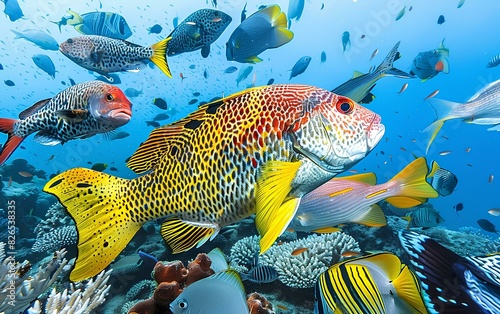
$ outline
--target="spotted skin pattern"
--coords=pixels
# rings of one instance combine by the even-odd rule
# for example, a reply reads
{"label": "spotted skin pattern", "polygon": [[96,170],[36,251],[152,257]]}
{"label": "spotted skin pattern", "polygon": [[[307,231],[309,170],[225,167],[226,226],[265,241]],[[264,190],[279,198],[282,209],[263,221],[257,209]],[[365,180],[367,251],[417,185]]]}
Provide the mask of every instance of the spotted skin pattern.
{"label": "spotted skin pattern", "polygon": [[[194,51],[206,46],[208,48],[225,30],[232,20],[230,16],[223,12],[212,9],[201,9],[191,14],[180,24],[172,32],[168,37],[173,37],[167,48],[167,55],[171,56],[186,52]],[[203,55],[205,58],[209,54]]]}
{"label": "spotted skin pattern", "polygon": [[161,231],[164,238],[176,253],[190,249],[205,237],[214,236],[222,228],[254,213],[256,205],[256,188],[264,167],[274,161],[298,164],[297,175],[293,178],[291,197],[300,197],[357,163],[378,143],[384,132],[384,127],[380,122],[380,116],[346,98],[318,88],[300,85],[274,85],[254,88],[202,106],[196,111],[180,121],[154,130],[128,161],[128,166],[141,176],[132,180],[125,180],[87,169],[75,168],[60,174],[47,183],[43,191],[56,195],[75,220],[79,235],[79,253],[75,268],[70,277],[74,281],[92,276],[103,269],[119,254],[143,223],[160,218],[166,218]]}
{"label": "spotted skin pattern", "polygon": [[[131,103],[118,87],[99,81],[92,81],[78,84],[77,84],[66,89],[47,101],[42,107],[26,117],[21,112],[20,117],[25,117],[14,124],[14,135],[24,138],[35,132],[40,132],[40,135],[49,136],[54,140],[63,143],[73,139],[82,138],[87,138],[97,134],[109,132],[127,123],[131,114]],[[60,110],[85,110],[89,112],[82,121],[75,122],[62,119],[56,114]],[[113,115],[109,115],[111,112],[124,114],[123,119],[115,119]],[[104,96],[108,94],[113,96],[114,100],[104,100]],[[97,104],[102,101],[107,103],[104,106]]]}
{"label": "spotted skin pattern", "polygon": [[122,40],[94,35],[85,35],[71,38],[60,44],[60,50],[64,55],[77,64],[88,70],[94,71],[102,75],[115,72],[126,71],[134,71],[145,67],[146,64],[153,55],[154,51],[152,47],[145,47]]}

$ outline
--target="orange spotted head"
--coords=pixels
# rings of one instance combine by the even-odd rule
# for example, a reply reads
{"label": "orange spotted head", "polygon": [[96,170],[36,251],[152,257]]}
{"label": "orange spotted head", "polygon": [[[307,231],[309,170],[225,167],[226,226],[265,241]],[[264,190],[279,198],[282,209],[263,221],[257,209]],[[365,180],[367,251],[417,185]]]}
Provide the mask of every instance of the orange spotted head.
{"label": "orange spotted head", "polygon": [[114,127],[118,127],[128,123],[132,115],[132,105],[120,88],[100,81],[95,81],[95,84],[100,86],[98,87],[93,94],[89,95],[89,109],[90,113],[98,122],[112,125]]}

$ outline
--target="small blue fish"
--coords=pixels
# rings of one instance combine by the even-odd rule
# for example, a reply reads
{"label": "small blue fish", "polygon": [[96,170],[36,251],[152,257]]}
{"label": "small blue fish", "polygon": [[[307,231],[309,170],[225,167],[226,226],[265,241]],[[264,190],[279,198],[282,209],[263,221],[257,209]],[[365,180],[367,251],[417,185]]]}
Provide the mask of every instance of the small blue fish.
{"label": "small blue fish", "polygon": [[59,45],[57,41],[53,37],[46,33],[42,31],[35,29],[27,29],[21,32],[11,30],[17,36],[13,39],[25,39],[31,42],[41,48],[45,50],[52,50],[56,51],[59,50]]}
{"label": "small blue fish", "polygon": [[279,278],[276,270],[274,267],[266,265],[258,265],[252,269],[247,273],[240,273],[241,279],[244,281],[248,281],[256,283],[270,283],[275,281]]}
{"label": "small blue fish", "polygon": [[5,80],[4,83],[8,86],[10,87],[15,86],[15,83],[11,80]]}
{"label": "small blue fish", "polygon": [[404,15],[406,10],[406,4],[397,15],[395,21],[397,21],[401,19]]}
{"label": "small blue fish", "polygon": [[350,49],[351,45],[350,38],[350,33],[348,31],[344,31],[342,35],[342,40],[343,52]]}
{"label": "small blue fish", "polygon": [[305,56],[301,58],[300,58],[293,67],[291,71],[290,78],[290,80],[294,77],[303,73],[307,68],[311,60],[311,57],[309,56]]}
{"label": "small blue fish", "polygon": [[445,21],[445,19],[443,15],[441,15],[438,17],[437,24],[438,24],[440,25],[444,23]]}
{"label": "small blue fish", "polygon": [[173,17],[173,26],[175,29],[178,25],[179,19],[177,15],[174,19]]}
{"label": "small blue fish", "polygon": [[500,54],[499,54],[495,56],[488,62],[487,66],[488,68],[492,68],[498,66],[500,63]]}
{"label": "small blue fish", "polygon": [[138,254],[142,261],[141,265],[143,265],[147,267],[148,268],[153,269],[156,264],[158,261],[158,259],[152,255],[149,254],[139,250],[138,253]]}
{"label": "small blue fish", "polygon": [[248,67],[243,67],[239,70],[237,78],[236,77],[237,86],[239,86],[239,83],[245,79],[249,76],[253,69],[253,66],[246,66]]}
{"label": "small blue fish", "polygon": [[37,54],[32,57],[32,59],[36,66],[45,72],[53,78],[55,78],[55,72],[56,72],[54,64],[50,58],[49,56],[42,54]]}
{"label": "small blue fish", "polygon": [[269,81],[267,83],[267,85],[272,85],[274,83],[275,79],[273,78],[269,79]]}
{"label": "small blue fish", "polygon": [[326,57],[326,52],[324,51],[322,51],[321,56],[321,63],[322,63],[326,62],[327,56]]}
{"label": "small blue fish", "polygon": [[129,98],[134,98],[139,96],[144,93],[143,92],[142,90],[138,90],[134,88],[126,88],[124,92],[126,96],[131,97]]}
{"label": "small blue fish", "polygon": [[206,69],[204,69],[203,75],[206,80],[208,77],[208,73]]}
{"label": "small blue fish", "polygon": [[9,19],[13,22],[23,17],[24,15],[21,9],[17,0],[1,0],[3,1],[5,5],[4,12],[9,18]]}
{"label": "small blue fish", "polygon": [[148,30],[148,34],[160,34],[163,28],[159,24],[155,24],[155,25],[147,29]]}
{"label": "small blue fish", "polygon": [[299,20],[303,12],[305,4],[305,0],[289,0],[288,12],[288,16],[289,20],[295,19],[295,22]]}
{"label": "small blue fish", "polygon": [[244,8],[242,9],[241,16],[241,21],[239,22],[243,22],[246,18],[246,11],[247,13],[246,9],[247,3],[246,1]]}
{"label": "small blue fish", "polygon": [[231,66],[227,68],[224,71],[224,73],[229,74],[236,72],[238,70],[237,67],[233,66]]}

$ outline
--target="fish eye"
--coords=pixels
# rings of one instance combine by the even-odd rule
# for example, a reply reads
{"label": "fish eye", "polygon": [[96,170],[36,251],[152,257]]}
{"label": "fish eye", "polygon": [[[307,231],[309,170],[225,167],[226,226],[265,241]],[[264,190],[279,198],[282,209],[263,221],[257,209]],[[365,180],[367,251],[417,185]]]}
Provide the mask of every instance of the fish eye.
{"label": "fish eye", "polygon": [[72,44],[73,43],[73,39],[72,38],[68,38],[70,39],[66,39],[68,40],[66,41],[68,44]]}
{"label": "fish eye", "polygon": [[115,100],[114,99],[114,98],[112,94],[106,94],[106,100],[111,101]]}
{"label": "fish eye", "polygon": [[179,304],[178,304],[181,309],[186,309],[188,308],[188,304],[186,300],[182,299],[183,300],[180,300]]}
{"label": "fish eye", "polygon": [[337,102],[336,108],[339,112],[343,114],[347,114],[351,113],[354,108],[354,104],[351,102],[343,100]]}

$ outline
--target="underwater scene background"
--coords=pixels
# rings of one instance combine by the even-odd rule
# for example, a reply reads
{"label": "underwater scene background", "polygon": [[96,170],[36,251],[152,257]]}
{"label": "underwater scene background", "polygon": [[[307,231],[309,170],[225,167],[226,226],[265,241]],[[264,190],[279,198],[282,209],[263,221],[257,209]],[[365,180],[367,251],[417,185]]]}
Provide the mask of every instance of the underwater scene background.
{"label": "underwater scene background", "polygon": [[[498,79],[499,67],[487,66],[489,62],[498,65],[499,46],[497,38],[499,1],[444,1],[346,1],[208,1],[204,0],[172,1],[19,1],[23,17],[13,21],[12,1],[5,0],[6,15],[0,17],[0,85],[0,118],[16,119],[20,113],[40,100],[53,97],[73,84],[94,80],[101,75],[81,67],[56,50],[45,50],[24,39],[16,38],[15,32],[35,29],[48,33],[59,43],[81,34],[71,25],[56,25],[69,9],[80,14],[97,11],[114,12],[124,17],[132,33],[127,41],[147,47],[165,38],[189,15],[199,9],[212,8],[227,14],[233,19],[211,46],[207,58],[199,50],[166,57],[173,78],[168,77],[151,63],[137,73],[117,72],[120,82],[111,82],[121,89],[132,103],[132,119],[112,132],[53,146],[42,145],[27,137],[0,168],[0,228],[0,240],[8,244],[3,253],[0,313],[21,313],[31,305],[30,313],[51,312],[52,303],[45,304],[53,287],[58,292],[80,289],[92,291],[81,299],[98,296],[84,313],[125,313],[140,300],[152,298],[163,280],[150,277],[157,261],[182,261],[178,268],[199,263],[208,277],[202,257],[191,263],[198,253],[207,253],[217,246],[225,253],[229,263],[244,278],[245,293],[257,292],[269,300],[274,313],[296,313],[329,312],[317,304],[331,292],[314,287],[319,277],[333,264],[385,250],[392,252],[409,265],[409,259],[400,243],[398,232],[407,228],[408,221],[400,218],[409,210],[391,210],[386,203],[380,203],[389,224],[383,227],[369,227],[351,223],[341,225],[342,232],[321,233],[285,231],[268,251],[259,257],[259,246],[253,216],[221,230],[218,235],[201,246],[174,255],[159,234],[162,221],[147,222],[111,265],[112,273],[104,273],[94,282],[70,286],[69,273],[77,252],[77,232],[73,221],[55,197],[42,191],[46,183],[56,175],[76,167],[92,168],[127,180],[140,176],[126,166],[127,161],[155,128],[178,121],[197,109],[200,104],[254,87],[272,84],[303,84],[331,90],[352,78],[354,71],[373,74],[396,43],[400,42],[394,67],[414,76],[410,78],[382,76],[370,92],[374,95],[363,106],[380,115],[385,128],[385,135],[370,153],[341,176],[373,171],[380,183],[388,181],[418,157],[425,157],[430,169],[433,160],[456,176],[458,183],[450,195],[431,198],[420,207],[431,207],[438,211],[420,219],[438,219],[436,224],[412,225],[411,230],[425,234],[463,257],[497,253],[500,243],[496,227],[500,224],[498,143],[499,132],[486,130],[500,121],[480,125],[457,119],[447,121],[427,150],[430,133],[423,131],[437,118],[431,102],[440,99],[464,103],[480,90]],[[288,26],[294,37],[280,47],[265,50],[257,56],[263,60],[257,63],[229,61],[226,56],[226,44],[242,19],[242,10],[246,10],[247,19],[263,5],[277,4],[288,16],[298,12],[288,8],[304,5],[299,18],[291,19]],[[425,79],[415,76],[414,62],[419,53],[439,49],[441,43],[448,50],[446,71],[436,66],[436,75]],[[205,308],[205,313],[233,313],[228,308],[211,312],[209,308],[215,296],[191,293],[184,295],[193,307]],[[48,55],[55,66],[55,78],[44,72],[31,58],[38,54]],[[310,56],[310,61],[299,75],[291,77],[291,69],[303,56]],[[235,280],[233,272],[214,278],[226,284]],[[253,66],[247,77],[238,82],[242,69]],[[492,299],[499,300],[497,278]],[[402,310],[401,305],[392,305],[385,312]],[[166,106],[158,106],[158,97],[166,101]],[[16,264],[10,264],[6,256],[15,257]],[[426,300],[427,309],[438,305]],[[499,104],[491,115],[498,118]],[[7,135],[1,134],[0,143],[7,141]],[[236,300],[241,296],[237,293],[227,298]],[[9,289],[10,278],[18,283]],[[14,275],[8,265],[16,265]],[[19,288],[27,280],[31,286]],[[196,266],[189,266],[184,276]],[[68,310],[72,314],[80,305]],[[474,267],[484,270],[479,262]],[[157,23],[161,28],[151,29]]]}

